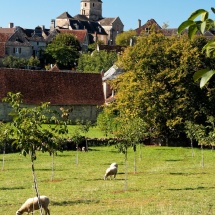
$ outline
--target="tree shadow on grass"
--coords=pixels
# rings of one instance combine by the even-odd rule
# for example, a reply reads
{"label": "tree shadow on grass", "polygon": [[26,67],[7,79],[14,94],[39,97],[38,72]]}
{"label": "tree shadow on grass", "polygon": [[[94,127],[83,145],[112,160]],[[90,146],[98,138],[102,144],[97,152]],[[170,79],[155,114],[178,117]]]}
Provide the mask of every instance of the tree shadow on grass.
{"label": "tree shadow on grass", "polygon": [[168,159],[170,160],[165,160],[165,161],[169,162],[173,162],[184,161],[181,159]]}
{"label": "tree shadow on grass", "polygon": [[175,176],[180,175],[184,176],[195,175],[203,175],[208,173],[183,173],[181,172],[175,173],[172,172],[168,174],[173,175],[177,175]]}
{"label": "tree shadow on grass", "polygon": [[192,190],[208,190],[215,189],[215,187],[208,187],[198,186],[200,187],[190,188],[192,187],[178,188],[172,188],[166,189],[172,191],[177,191]]}
{"label": "tree shadow on grass", "polygon": [[3,187],[1,188],[0,186],[0,190],[21,190],[26,188],[24,187]]}
{"label": "tree shadow on grass", "polygon": [[77,200],[75,201],[60,201],[62,202],[51,201],[51,205],[58,206],[65,206],[69,205],[69,206],[73,205],[82,204],[92,204],[92,203],[96,204],[101,202],[98,200]]}

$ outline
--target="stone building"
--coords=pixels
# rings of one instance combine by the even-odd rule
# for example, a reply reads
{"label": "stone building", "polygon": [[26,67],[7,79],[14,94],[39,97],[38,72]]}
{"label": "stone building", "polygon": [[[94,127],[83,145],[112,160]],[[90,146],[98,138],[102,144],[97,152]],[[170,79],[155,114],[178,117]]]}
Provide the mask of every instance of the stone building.
{"label": "stone building", "polygon": [[118,34],[123,32],[124,26],[122,22],[119,17],[109,18],[104,18],[102,14],[102,1],[100,0],[81,0],[80,10],[80,14],[74,15],[76,16],[72,16],[67,12],[63,13],[54,20],[52,18],[51,23],[50,30],[59,29],[81,30],[85,29],[88,31],[90,44],[91,43],[100,40],[104,42],[104,44],[114,45],[115,43],[115,39],[117,35]]}
{"label": "stone building", "polygon": [[[50,102],[51,108],[60,112],[60,108],[68,109],[72,108],[74,110],[70,113],[69,117],[74,123],[77,119],[86,121],[89,120],[95,122],[98,114],[100,110],[99,107],[104,104],[104,96],[102,84],[102,78],[100,74],[67,72],[57,71],[59,72],[46,71],[11,69],[0,68],[0,101],[5,97],[6,97],[8,92],[16,93],[20,92],[23,97],[23,106],[28,107],[33,107],[44,102]],[[11,118],[7,115],[11,110],[10,104],[0,102],[0,116],[0,121],[9,121]]]}

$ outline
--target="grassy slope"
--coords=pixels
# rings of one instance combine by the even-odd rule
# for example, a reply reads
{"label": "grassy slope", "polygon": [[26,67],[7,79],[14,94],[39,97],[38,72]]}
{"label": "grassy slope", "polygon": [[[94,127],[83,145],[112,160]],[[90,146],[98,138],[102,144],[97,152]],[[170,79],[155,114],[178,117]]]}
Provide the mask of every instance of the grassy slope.
{"label": "grassy slope", "polygon": [[[205,151],[205,168],[201,167],[201,151],[195,148],[195,157],[191,157],[191,150],[187,148],[145,147],[142,148],[142,160],[137,159],[137,173],[133,174],[133,152],[129,150],[128,161],[128,172],[127,191],[125,191],[124,172],[124,155],[116,152],[115,147],[92,147],[88,153],[82,152],[78,153],[80,163],[76,166],[76,158],[77,152],[67,152],[59,153],[55,160],[55,181],[50,181],[52,173],[51,168],[52,158],[47,154],[39,153],[35,165],[38,184],[40,194],[49,196],[51,201],[50,207],[52,215],[71,215],[75,214],[86,215],[99,215],[108,214],[112,215],[129,214],[147,214],[151,215],[156,214],[169,214],[173,215],[186,214],[199,214],[203,215],[210,214],[215,214],[215,207],[214,205],[215,193],[214,173],[215,175],[214,160],[215,152],[209,150]],[[0,172],[0,215],[13,215],[26,199],[35,195],[31,170],[31,165],[29,157],[24,157],[17,154],[5,154],[5,170]],[[111,162],[117,162],[119,165],[119,173],[116,180],[103,181],[103,177],[105,170]],[[138,158],[140,152],[137,152]],[[0,161],[3,157],[1,154]],[[38,210],[35,214],[39,214]]]}

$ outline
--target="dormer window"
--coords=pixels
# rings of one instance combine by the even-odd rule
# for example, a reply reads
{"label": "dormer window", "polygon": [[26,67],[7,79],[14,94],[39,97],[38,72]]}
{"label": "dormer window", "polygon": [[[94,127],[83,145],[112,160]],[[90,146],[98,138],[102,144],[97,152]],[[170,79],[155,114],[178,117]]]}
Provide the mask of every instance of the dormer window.
{"label": "dormer window", "polygon": [[144,29],[146,30],[144,31],[149,32],[150,30],[150,28],[148,27]]}

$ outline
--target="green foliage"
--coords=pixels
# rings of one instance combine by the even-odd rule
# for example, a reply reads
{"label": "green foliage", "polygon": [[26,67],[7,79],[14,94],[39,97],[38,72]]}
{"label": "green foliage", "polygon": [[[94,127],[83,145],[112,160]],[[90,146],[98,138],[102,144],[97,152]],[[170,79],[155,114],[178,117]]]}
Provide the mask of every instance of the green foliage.
{"label": "green foliage", "polygon": [[[199,32],[202,34],[204,34],[206,30],[210,30],[215,28],[215,21],[209,18],[209,12],[203,9],[199,9],[195,11],[194,11],[186,21],[182,22],[178,29],[179,34],[183,32],[187,27],[188,29],[188,34],[190,39],[193,39],[197,32]],[[194,76],[194,81],[198,81],[200,78],[200,88],[203,88],[208,82],[215,73],[214,69],[207,66],[204,70],[197,71]],[[207,43],[202,49],[202,51],[206,51],[205,52],[208,57],[212,56],[213,58],[215,55],[215,41],[213,40]],[[212,6],[211,11],[215,14],[215,10]],[[195,21],[197,17],[199,17],[200,15],[200,20]]]}
{"label": "green foliage", "polygon": [[214,88],[210,87],[211,93],[209,98],[206,90],[201,90],[193,80],[193,74],[203,66],[209,63],[211,66],[215,66],[215,60],[207,58],[199,52],[200,46],[204,43],[203,38],[197,37],[194,41],[190,41],[187,36],[166,38],[163,34],[155,33],[149,35],[140,37],[133,47],[128,47],[120,57],[117,63],[120,67],[124,68],[126,72],[120,75],[116,80],[111,83],[112,87],[117,91],[116,100],[113,104],[106,107],[107,109],[118,110],[121,116],[132,118],[140,117],[146,124],[154,137],[171,138],[177,138],[184,133],[184,124],[185,120],[189,120],[193,122],[200,121],[203,123],[208,113],[214,113],[214,93]]}
{"label": "green foliage", "polygon": [[28,66],[39,66],[40,64],[40,62],[38,58],[37,57],[33,57],[33,56],[29,58],[28,62]]}
{"label": "green foliage", "polygon": [[9,56],[5,57],[2,61],[4,66],[10,68],[23,68],[27,66],[28,62],[28,60],[24,58],[20,58],[11,56]]}
{"label": "green foliage", "polygon": [[37,57],[33,57],[33,56],[28,59],[15,57],[13,56],[8,56],[4,58],[3,61],[2,60],[4,66],[10,68],[27,68],[27,66],[38,66],[40,65],[40,61]]}
{"label": "green foliage", "polygon": [[83,53],[79,58],[77,70],[83,72],[99,73],[103,70],[106,71],[116,62],[117,58],[117,54],[114,52],[99,51],[95,51],[92,53]]}
{"label": "green foliage", "polygon": [[115,40],[116,44],[122,46],[126,46],[126,47],[130,45],[131,39],[134,40],[135,40],[136,32],[134,30],[130,30],[128,31],[123,32],[119,34],[118,34]]}
{"label": "green foliage", "polygon": [[[10,114],[13,118],[11,125],[13,129],[13,136],[15,139],[14,143],[21,151],[21,155],[22,153],[25,157],[28,153],[30,155],[32,160],[36,160],[36,151],[39,150],[43,152],[47,151],[51,154],[56,150],[60,150],[58,143],[59,143],[60,137],[68,132],[66,121],[58,120],[56,113],[52,112],[49,107],[49,103],[44,103],[36,107],[28,108],[23,107],[22,103],[22,95],[19,93],[14,94],[9,92],[6,98],[3,99],[3,102],[9,103],[13,109]],[[51,124],[44,128],[43,125],[51,122],[56,124]]]}
{"label": "green foliage", "polygon": [[46,50],[45,49],[45,54],[49,56],[45,57],[47,58],[47,60],[50,55],[52,59],[54,59],[59,68],[64,69],[70,69],[74,68],[77,63],[79,56],[79,52],[80,46],[78,41],[74,35],[67,33],[62,33],[57,35],[56,36],[51,43],[48,44]]}

